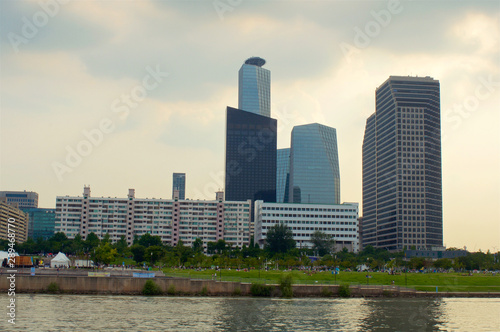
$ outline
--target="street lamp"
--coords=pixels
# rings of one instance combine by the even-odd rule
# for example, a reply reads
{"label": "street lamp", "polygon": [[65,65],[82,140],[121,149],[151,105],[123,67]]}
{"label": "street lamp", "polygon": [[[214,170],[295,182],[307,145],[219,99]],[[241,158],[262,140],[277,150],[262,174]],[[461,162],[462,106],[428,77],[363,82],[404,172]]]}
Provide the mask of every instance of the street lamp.
{"label": "street lamp", "polygon": [[406,251],[404,252],[405,268],[405,287],[407,287],[407,262],[406,255]]}
{"label": "street lamp", "polygon": [[153,252],[151,252],[151,268],[153,268],[153,262],[152,255],[153,257]]}
{"label": "street lamp", "polygon": [[261,265],[260,267],[261,263],[260,260],[262,259],[259,257],[258,265],[259,267],[259,280],[261,277],[260,271],[261,269]]}
{"label": "street lamp", "polygon": [[369,285],[369,258],[367,258],[367,277],[366,275],[367,281],[367,285]]}
{"label": "street lamp", "polygon": [[335,280],[335,284],[337,284],[336,280],[337,278],[336,279],[337,273],[337,264],[336,259],[337,261],[337,255],[335,255],[335,264],[334,268]]}

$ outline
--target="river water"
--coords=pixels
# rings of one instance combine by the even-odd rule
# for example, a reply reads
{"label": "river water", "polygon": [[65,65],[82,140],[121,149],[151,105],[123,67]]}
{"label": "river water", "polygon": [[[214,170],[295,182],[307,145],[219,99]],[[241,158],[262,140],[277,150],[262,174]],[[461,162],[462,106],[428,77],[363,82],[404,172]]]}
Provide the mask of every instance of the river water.
{"label": "river water", "polygon": [[468,298],[398,298],[364,299],[360,298],[342,299],[272,299],[250,298],[196,297],[164,297],[118,296],[24,294],[16,294],[16,315],[15,326],[7,322],[7,314],[8,295],[0,295],[0,304],[4,311],[3,317],[0,323],[0,330],[25,331],[500,331],[500,299]]}

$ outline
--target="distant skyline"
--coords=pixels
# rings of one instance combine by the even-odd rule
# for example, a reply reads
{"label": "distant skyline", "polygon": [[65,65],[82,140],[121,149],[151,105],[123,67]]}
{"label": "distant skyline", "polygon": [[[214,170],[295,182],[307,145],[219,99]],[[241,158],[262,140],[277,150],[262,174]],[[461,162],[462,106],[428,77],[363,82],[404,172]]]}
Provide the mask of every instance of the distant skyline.
{"label": "distant skyline", "polygon": [[362,141],[366,118],[375,111],[375,89],[391,75],[430,76],[441,82],[444,244],[449,247],[466,247],[470,250],[500,250],[500,5],[497,1],[235,1],[91,1],[40,1],[0,1],[0,20],[0,190],[27,190],[39,193],[39,208],[54,208],[57,195],[82,195],[83,184],[90,184],[95,196],[123,197],[129,188],[135,188],[137,197],[170,198],[173,172],[185,172],[189,180],[186,190],[186,199],[214,199],[216,190],[224,188],[224,132],[226,106],[238,107],[238,71],[245,60],[257,55],[267,61],[265,68],[271,71],[271,117],[278,119],[278,148],[289,147],[292,126],[316,122],[337,129],[342,201],[362,203]]}

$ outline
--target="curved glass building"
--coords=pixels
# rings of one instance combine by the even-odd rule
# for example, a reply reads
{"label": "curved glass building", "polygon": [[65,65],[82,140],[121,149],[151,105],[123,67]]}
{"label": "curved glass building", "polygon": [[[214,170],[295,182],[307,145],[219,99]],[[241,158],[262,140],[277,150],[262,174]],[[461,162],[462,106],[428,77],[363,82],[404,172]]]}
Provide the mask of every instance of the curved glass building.
{"label": "curved glass building", "polygon": [[271,116],[270,107],[270,71],[261,67],[266,63],[264,59],[257,57],[253,57],[246,60],[239,71],[239,100],[238,109],[264,116],[269,117]]}
{"label": "curved glass building", "polygon": [[292,131],[291,140],[289,192],[289,201],[293,203],[324,204],[340,204],[340,178],[337,143],[336,129],[316,123],[298,126],[295,126]]}

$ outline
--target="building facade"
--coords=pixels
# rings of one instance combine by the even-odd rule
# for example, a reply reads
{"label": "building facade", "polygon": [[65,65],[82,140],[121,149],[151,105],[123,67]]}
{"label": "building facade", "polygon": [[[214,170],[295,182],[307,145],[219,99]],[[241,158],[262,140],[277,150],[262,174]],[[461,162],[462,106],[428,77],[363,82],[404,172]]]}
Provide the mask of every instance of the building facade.
{"label": "building facade", "polygon": [[295,126],[292,131],[291,140],[290,163],[289,201],[295,203],[320,204],[340,204],[340,176],[338,156],[336,129],[315,123],[299,126]]}
{"label": "building facade", "polygon": [[38,193],[34,192],[22,191],[0,191],[0,198],[5,197],[8,204],[16,203],[20,209],[37,208],[38,206]]}
{"label": "building facade", "polygon": [[264,59],[257,57],[253,57],[246,60],[239,71],[239,99],[238,108],[245,111],[267,117],[271,117],[270,104],[270,71],[261,67],[266,63]]}
{"label": "building facade", "polygon": [[289,201],[288,197],[289,193],[289,188],[290,166],[290,148],[286,148],[282,149],[277,149],[277,165],[276,180],[277,184],[276,191],[276,202],[281,203],[288,203]]}
{"label": "building facade", "polygon": [[226,118],[226,144],[225,167],[225,198],[230,201],[261,200],[268,202],[276,202],[276,194],[277,120],[238,109],[227,107]]}
{"label": "building facade", "polygon": [[35,240],[39,238],[46,240],[53,236],[55,233],[55,209],[39,208],[31,208],[24,211],[29,215],[28,232],[28,237]]}
{"label": "building facade", "polygon": [[359,248],[358,229],[358,203],[345,203],[337,205],[309,204],[275,203],[266,203],[258,200],[255,204],[255,242],[262,246],[265,242],[267,231],[276,224],[280,223],[284,223],[292,230],[294,239],[300,248],[312,248],[311,236],[316,230],[332,236],[335,241],[335,247],[336,251],[346,248],[350,251],[357,252]]}
{"label": "building facade", "polygon": [[174,193],[176,190],[179,191],[179,199],[184,201],[185,197],[186,179],[186,174],[184,173],[173,173],[173,179],[172,194],[172,198],[174,198]]}
{"label": "building facade", "polygon": [[89,187],[85,187],[83,197],[58,196],[56,200],[56,232],[64,232],[69,238],[73,238],[80,233],[84,239],[91,231],[101,238],[108,232],[113,243],[118,240],[124,235],[129,245],[133,242],[134,237],[149,233],[154,236],[159,236],[163,242],[175,246],[181,239],[185,245],[190,246],[198,238],[202,239],[205,247],[208,242],[214,242],[222,239],[235,246],[241,247],[249,244],[252,228],[250,221],[250,201],[224,201],[222,192],[217,193],[216,200],[208,201],[203,200],[157,199],[145,199],[135,198],[135,189],[129,189],[128,197],[124,198],[98,197],[91,197]]}
{"label": "building facade", "polygon": [[405,247],[415,246],[420,249],[443,246],[442,207],[441,137],[440,130],[440,88],[439,81],[429,77],[410,77],[390,76],[376,91],[376,112],[367,119],[363,143],[363,247],[369,245],[390,250],[401,250]]}
{"label": "building facade", "polygon": [[19,243],[26,242],[28,235],[28,215],[19,208],[17,203],[8,203],[8,202],[6,197],[0,197],[0,239],[7,240],[13,236],[15,242]]}

